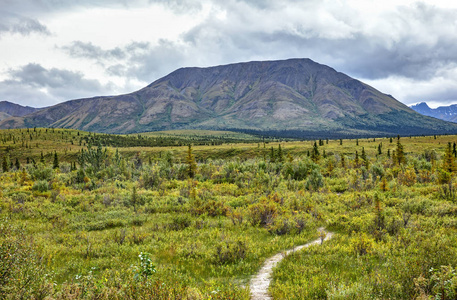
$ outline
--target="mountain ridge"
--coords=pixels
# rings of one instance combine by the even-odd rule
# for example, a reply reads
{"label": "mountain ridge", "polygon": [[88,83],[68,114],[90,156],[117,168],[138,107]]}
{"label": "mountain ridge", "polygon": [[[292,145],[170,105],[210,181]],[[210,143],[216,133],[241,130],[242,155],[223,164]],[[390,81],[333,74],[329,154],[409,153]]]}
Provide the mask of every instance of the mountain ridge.
{"label": "mountain ridge", "polygon": [[412,134],[425,134],[457,132],[457,125],[450,125],[445,122],[422,116],[390,96],[383,93],[364,83],[325,65],[319,64],[309,59],[289,59],[278,61],[260,61],[239,63],[205,68],[191,67],[178,69],[137,91],[125,95],[97,97],[72,100],[44,109],[21,118],[12,118],[0,122],[0,128],[44,126],[70,128],[109,133],[130,133],[159,130],[182,129],[195,129],[234,130],[264,133],[269,132],[303,134],[352,136],[365,135]]}
{"label": "mountain ridge", "polygon": [[411,105],[410,108],[421,114],[450,122],[457,123],[457,104],[453,104],[448,106],[442,106],[435,108],[430,108],[426,102],[422,102],[415,105]]}
{"label": "mountain ridge", "polygon": [[39,110],[39,108],[36,108],[28,106],[24,106],[14,103],[7,101],[0,101],[0,121],[4,119],[10,118],[13,117],[21,117]]}

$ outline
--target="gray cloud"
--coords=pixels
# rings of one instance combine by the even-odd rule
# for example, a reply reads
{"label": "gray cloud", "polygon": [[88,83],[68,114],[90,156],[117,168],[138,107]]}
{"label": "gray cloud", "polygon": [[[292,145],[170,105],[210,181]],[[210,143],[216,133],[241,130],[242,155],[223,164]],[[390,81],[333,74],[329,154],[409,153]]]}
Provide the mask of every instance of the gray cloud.
{"label": "gray cloud", "polygon": [[107,74],[113,76],[133,78],[145,82],[149,82],[155,79],[159,76],[162,76],[174,69],[182,66],[181,64],[186,62],[185,50],[183,46],[167,40],[159,40],[159,42],[154,46],[147,42],[133,42],[122,47],[118,47],[111,49],[103,49],[90,43],[85,43],[77,40],[70,45],[62,46],[61,49],[74,58],[84,58],[92,61],[104,67]]}
{"label": "gray cloud", "polygon": [[118,59],[123,59],[127,56],[126,49],[122,49],[118,47],[108,50],[104,50],[100,47],[96,46],[89,42],[85,43],[81,41],[76,41],[69,45],[62,47],[63,50],[67,52],[70,56],[78,58],[84,58],[97,60],[97,61]]}
{"label": "gray cloud", "polygon": [[411,7],[400,7],[394,11],[390,12],[371,29],[365,29],[349,17],[354,12],[349,8],[341,7],[342,11],[326,10],[328,21],[317,13],[322,10],[322,2],[307,3],[308,7],[296,5],[295,9],[299,12],[303,12],[303,18],[289,16],[290,11],[286,6],[278,7],[276,12],[269,11],[276,19],[285,21],[275,21],[270,15],[264,16],[264,10],[275,4],[253,5],[250,1],[251,9],[236,6],[230,1],[225,1],[232,8],[225,22],[211,17],[185,34],[183,38],[190,45],[207,53],[212,48],[223,56],[228,56],[232,53],[233,62],[239,60],[239,53],[245,59],[252,56],[277,57],[307,57],[325,63],[331,63],[333,67],[359,77],[373,79],[396,75],[420,79],[432,78],[444,66],[457,61],[457,25],[454,21],[457,11],[440,9],[433,6],[419,3]]}
{"label": "gray cloud", "polygon": [[50,32],[48,28],[37,20],[31,18],[19,16],[14,16],[10,14],[4,14],[0,13],[0,35],[7,32],[12,33],[17,33],[23,35],[29,35],[33,33],[37,34],[46,35],[50,35]]}
{"label": "gray cloud", "polygon": [[47,27],[42,24],[38,21],[33,19],[27,18],[22,18],[19,22],[13,25],[10,30],[15,33],[19,33],[23,35],[27,35],[31,33],[39,33],[44,35],[48,35],[51,33],[50,32]]}
{"label": "gray cloud", "polygon": [[[84,97],[88,97],[110,93],[114,88],[113,84],[102,85],[99,81],[92,79],[86,79],[82,73],[53,68],[47,69],[38,64],[28,64],[20,68],[9,71],[11,79],[0,82],[0,93],[4,97],[11,101],[28,99],[36,102],[35,98],[42,101],[44,105],[48,105],[65,100]],[[12,96],[14,91],[17,96]]]}
{"label": "gray cloud", "polygon": [[0,8],[7,8],[7,11],[28,15],[28,14],[41,15],[52,14],[50,13],[66,11],[77,8],[89,8],[93,7],[100,8],[112,8],[121,7],[125,8],[138,7],[143,7],[152,4],[161,4],[179,13],[187,13],[200,10],[202,8],[201,1],[197,0],[77,0],[73,1],[63,0],[0,0]]}

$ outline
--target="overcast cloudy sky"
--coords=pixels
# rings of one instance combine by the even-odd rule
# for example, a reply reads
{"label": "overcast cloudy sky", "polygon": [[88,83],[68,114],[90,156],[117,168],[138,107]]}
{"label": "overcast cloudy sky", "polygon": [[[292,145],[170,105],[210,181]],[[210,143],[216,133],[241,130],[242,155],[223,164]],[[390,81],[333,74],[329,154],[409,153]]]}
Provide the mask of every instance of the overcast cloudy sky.
{"label": "overcast cloudy sky", "polygon": [[42,107],[77,98],[132,92],[181,67],[198,66],[202,67],[254,60],[272,60],[292,58],[309,58],[363,81],[407,104],[428,101],[433,107],[457,103],[457,1],[358,0],[147,0],[0,0],[0,99],[31,106]]}

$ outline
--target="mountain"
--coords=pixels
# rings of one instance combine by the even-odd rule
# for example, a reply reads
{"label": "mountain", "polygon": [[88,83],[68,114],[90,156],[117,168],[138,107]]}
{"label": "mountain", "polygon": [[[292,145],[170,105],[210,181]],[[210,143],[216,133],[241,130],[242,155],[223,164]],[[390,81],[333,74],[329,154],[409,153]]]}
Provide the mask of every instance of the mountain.
{"label": "mountain", "polygon": [[126,95],[73,100],[49,107],[20,118],[10,118],[0,122],[0,128],[34,127],[33,126],[74,128],[91,131],[111,133],[129,133],[170,129],[226,129],[291,136],[310,137],[371,136],[378,135],[452,133],[457,133],[457,124],[453,124],[420,115],[395,99],[361,82],[331,68],[308,59],[290,59],[279,61],[267,61],[240,63],[206,68],[181,68],[158,80],[138,91]]}
{"label": "mountain", "polygon": [[426,102],[422,102],[420,103],[409,107],[421,114],[443,120],[452,122],[457,123],[457,104],[455,104],[448,106],[441,106],[437,108],[433,109],[428,106]]}
{"label": "mountain", "polygon": [[6,101],[0,101],[0,120],[10,117],[21,117],[39,110],[38,108],[34,108],[29,106],[23,106],[13,103]]}

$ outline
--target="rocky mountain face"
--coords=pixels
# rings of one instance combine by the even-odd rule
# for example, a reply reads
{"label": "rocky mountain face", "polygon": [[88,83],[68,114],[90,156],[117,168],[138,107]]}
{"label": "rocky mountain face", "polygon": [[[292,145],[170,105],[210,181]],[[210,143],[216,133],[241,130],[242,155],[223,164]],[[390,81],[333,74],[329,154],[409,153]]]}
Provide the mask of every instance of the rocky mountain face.
{"label": "rocky mountain face", "polygon": [[13,103],[6,101],[0,101],[0,121],[11,117],[21,117],[39,110],[39,109],[27,106],[23,106]]}
{"label": "rocky mountain face", "polygon": [[423,115],[432,117],[443,120],[452,122],[457,123],[457,104],[452,105],[448,106],[441,106],[437,108],[430,108],[425,102],[421,102],[421,103],[414,105],[410,106],[410,108]]}
{"label": "rocky mountain face", "polygon": [[185,68],[179,69],[138,91],[125,95],[74,100],[65,102],[39,111],[21,118],[10,118],[0,122],[0,128],[46,126],[70,128],[109,133],[129,133],[170,129],[209,129],[222,130],[226,129],[282,135],[306,137],[315,136],[366,136],[396,134],[424,134],[457,132],[457,124],[453,124],[420,115],[393,98],[361,82],[331,68],[306,59],[290,59],[281,61],[269,61],[241,63],[205,68]]}

